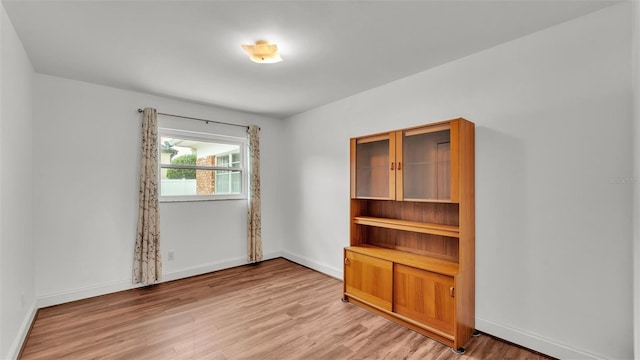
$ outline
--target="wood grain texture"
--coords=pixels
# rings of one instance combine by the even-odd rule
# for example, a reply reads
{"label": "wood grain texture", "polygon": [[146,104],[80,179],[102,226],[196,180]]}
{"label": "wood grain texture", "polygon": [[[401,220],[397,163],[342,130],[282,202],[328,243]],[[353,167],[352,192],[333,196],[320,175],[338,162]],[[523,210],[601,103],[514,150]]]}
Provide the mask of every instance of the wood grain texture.
{"label": "wood grain texture", "polygon": [[460,137],[460,131],[459,123],[465,119],[456,119],[451,121],[450,128],[450,173],[451,188],[450,199],[453,202],[460,202],[460,187],[461,187],[459,174],[461,164],[460,155],[461,157],[460,148],[460,141],[465,140]]}
{"label": "wood grain texture", "polygon": [[346,250],[372,257],[375,257],[383,260],[395,262],[407,265],[416,268],[436,272],[450,276],[455,276],[459,271],[459,265],[453,262],[428,256],[419,255],[409,252],[390,249],[365,244],[365,245],[347,247]]}
{"label": "wood grain texture", "polygon": [[351,206],[352,212],[351,217],[352,237],[351,244],[356,245],[368,243],[372,245],[442,258],[451,261],[458,262],[459,248],[457,239],[447,236],[428,234],[412,231],[396,231],[375,226],[369,226],[359,225],[357,218],[364,215],[374,217],[389,219],[400,219],[406,221],[429,224],[439,224],[444,229],[457,229],[459,204],[447,203],[415,202],[368,200],[351,200]]}
{"label": "wood grain texture", "polygon": [[396,193],[397,175],[398,174],[397,167],[397,161],[401,161],[396,154],[396,136],[394,131],[389,134],[389,159],[391,162],[390,166],[389,181],[389,200],[395,200],[397,195]]}
{"label": "wood grain texture", "polygon": [[367,216],[357,216],[353,218],[355,224],[381,227],[385,228],[415,232],[420,233],[439,235],[451,237],[458,237],[459,235],[458,227],[454,226],[439,224],[420,222],[397,219],[382,218]]}
{"label": "wood grain texture", "polygon": [[345,295],[355,296],[363,300],[388,311],[392,311],[393,288],[392,290],[393,263],[390,261],[366,255],[345,249],[345,264],[344,268],[346,281],[345,282]]}
{"label": "wood grain texture", "polygon": [[355,199],[357,195],[356,192],[356,165],[355,161],[356,151],[356,139],[350,139],[350,195],[351,199]]}
{"label": "wood grain texture", "polygon": [[121,292],[41,309],[25,345],[21,359],[292,359],[428,359],[451,360],[488,359],[521,359],[540,360],[549,358],[483,335],[471,339],[464,355],[456,355],[447,347],[413,331],[351,304],[340,302],[343,282],[282,259],[263,261],[256,266],[244,266],[148,287]]}
{"label": "wood grain texture", "polygon": [[428,271],[421,270],[408,266],[396,264],[394,274],[394,311],[400,315],[404,315],[421,323],[428,324],[448,334],[453,334],[455,318],[455,303],[453,295],[454,279],[451,277]]}
{"label": "wood grain texture", "polygon": [[[361,226],[350,221],[350,238],[352,244],[357,245],[365,243],[367,234],[366,231],[366,227]],[[350,207],[351,219],[361,215],[365,210],[367,201],[363,200],[351,199],[350,203]]]}
{"label": "wood grain texture", "polygon": [[395,186],[395,200],[400,201],[404,201],[404,186],[402,165],[403,161],[403,149],[402,136],[403,136],[401,131],[395,131],[393,132],[395,139],[394,158],[397,163],[395,174],[396,179]]}
{"label": "wood grain texture", "polygon": [[456,315],[457,319],[456,336],[456,346],[462,346],[466,340],[472,336],[475,328],[475,154],[475,124],[463,119],[457,119],[458,146],[459,158],[458,168],[459,198],[460,205],[459,212],[459,229],[460,233],[459,244],[459,254],[460,272],[456,278],[457,302]]}
{"label": "wood grain texture", "polygon": [[430,223],[436,223],[445,225],[458,226],[459,222],[458,215],[459,204],[450,203],[419,202],[381,201],[377,200],[361,200],[363,209],[362,214],[366,213],[369,216],[402,219],[412,221]]}

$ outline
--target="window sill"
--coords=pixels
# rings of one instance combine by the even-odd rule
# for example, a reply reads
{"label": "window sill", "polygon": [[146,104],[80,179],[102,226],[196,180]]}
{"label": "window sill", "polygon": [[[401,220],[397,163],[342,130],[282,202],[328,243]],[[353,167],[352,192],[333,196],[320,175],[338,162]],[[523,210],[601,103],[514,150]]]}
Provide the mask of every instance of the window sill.
{"label": "window sill", "polygon": [[229,195],[227,196],[223,195],[218,196],[181,196],[159,197],[159,203],[165,203],[188,202],[201,202],[214,201],[237,200],[247,200],[247,197],[243,195]]}

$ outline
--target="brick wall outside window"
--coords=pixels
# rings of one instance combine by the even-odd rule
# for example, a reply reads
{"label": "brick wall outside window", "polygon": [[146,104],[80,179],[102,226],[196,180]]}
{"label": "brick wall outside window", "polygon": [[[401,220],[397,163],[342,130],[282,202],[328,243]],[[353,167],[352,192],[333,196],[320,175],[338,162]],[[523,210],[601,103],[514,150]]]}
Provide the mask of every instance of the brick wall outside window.
{"label": "brick wall outside window", "polygon": [[[196,190],[198,195],[215,194],[215,172],[211,170],[196,170]],[[196,161],[197,165],[210,166],[215,166],[215,155],[210,155],[210,156],[199,158]]]}

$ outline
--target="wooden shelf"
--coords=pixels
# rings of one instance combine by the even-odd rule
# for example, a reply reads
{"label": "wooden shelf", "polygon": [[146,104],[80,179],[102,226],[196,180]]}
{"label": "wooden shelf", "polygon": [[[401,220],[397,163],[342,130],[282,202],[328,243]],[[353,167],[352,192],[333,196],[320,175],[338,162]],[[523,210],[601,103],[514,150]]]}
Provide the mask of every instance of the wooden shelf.
{"label": "wooden shelf", "polygon": [[457,263],[436,258],[425,255],[421,255],[398,250],[368,245],[349,246],[346,249],[354,252],[405,265],[454,277],[459,271],[459,266]]}
{"label": "wooden shelf", "polygon": [[353,220],[355,224],[380,227],[398,230],[411,231],[421,233],[431,234],[459,238],[459,229],[457,226],[419,222],[395,219],[364,216],[355,216]]}

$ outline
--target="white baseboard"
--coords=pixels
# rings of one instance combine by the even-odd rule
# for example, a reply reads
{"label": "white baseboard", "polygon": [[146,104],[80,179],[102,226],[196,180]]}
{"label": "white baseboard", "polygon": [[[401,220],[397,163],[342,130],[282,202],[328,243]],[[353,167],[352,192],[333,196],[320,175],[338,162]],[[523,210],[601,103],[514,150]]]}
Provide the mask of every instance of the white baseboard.
{"label": "white baseboard", "polygon": [[103,284],[82,288],[70,290],[58,293],[38,296],[37,303],[38,308],[42,308],[69,302],[107,294],[139,287],[142,285],[133,284],[130,279],[109,283]]}
{"label": "white baseboard", "polygon": [[539,352],[548,355],[561,359],[600,360],[604,360],[607,358],[583,350],[577,349],[568,345],[560,343],[556,341],[530,332],[476,317],[476,329],[480,331],[519,345]]}
{"label": "white baseboard", "polygon": [[[163,282],[176,280],[189,277],[234,267],[248,264],[246,256],[231,259],[227,259],[223,261],[218,261],[214,262],[181,269],[173,272],[163,274]],[[282,257],[280,252],[263,253],[263,260],[267,260]]]}
{"label": "white baseboard", "polygon": [[[129,279],[110,283],[66,291],[60,293],[44,295],[37,298],[37,308],[41,308],[107,294],[131,289],[143,286],[139,284],[135,284]],[[213,262],[185,268],[163,274],[162,282],[171,281],[202,274],[248,264],[246,257],[239,257],[237,258]],[[272,252],[263,255],[263,259],[266,260],[281,257],[281,252]]]}
{"label": "white baseboard", "polygon": [[175,271],[168,273],[164,273],[162,281],[164,282],[176,280],[198,275],[233,267],[239,266],[247,264],[246,257],[239,257],[237,258],[229,259],[222,261],[218,261],[185,268]]}
{"label": "white baseboard", "polygon": [[37,313],[37,308],[35,300],[31,306],[25,317],[15,338],[10,348],[8,353],[9,359],[17,359],[28,333]]}
{"label": "white baseboard", "polygon": [[316,261],[303,256],[297,255],[287,251],[283,250],[282,253],[282,257],[291,261],[305,266],[340,280],[343,280],[343,269],[337,269],[326,264],[322,263]]}

